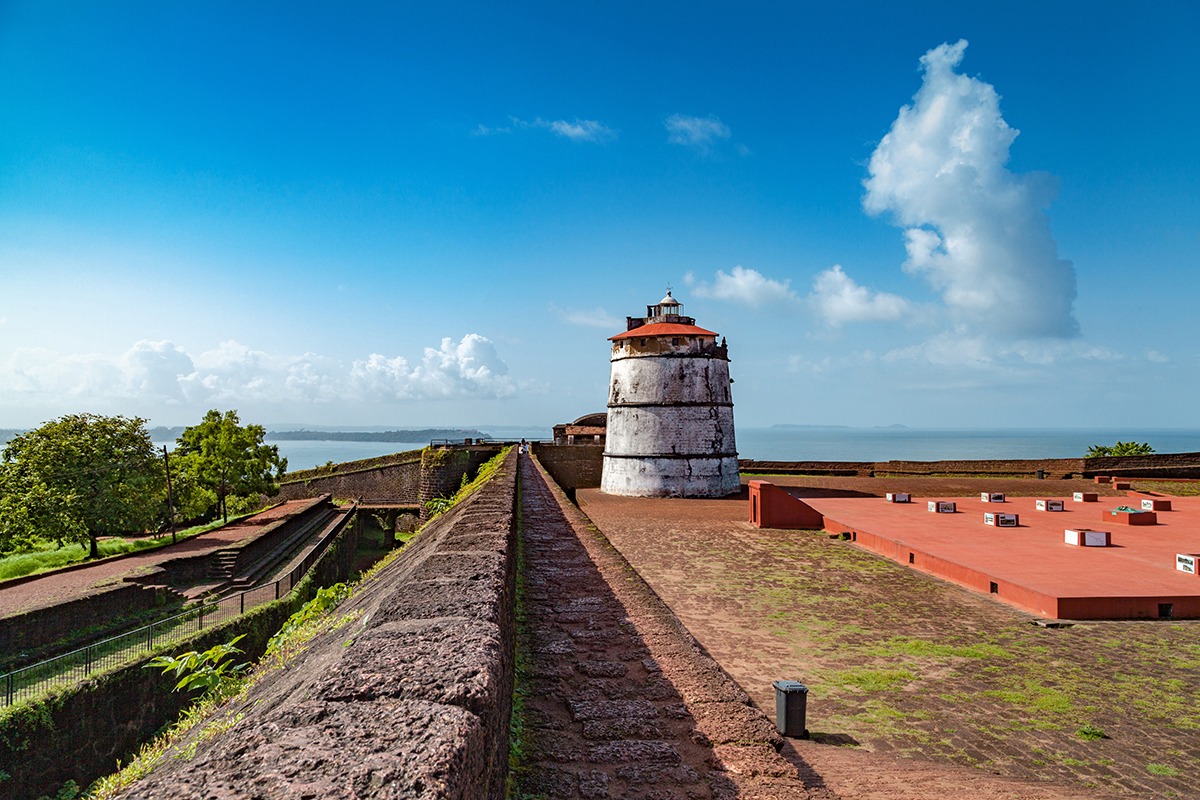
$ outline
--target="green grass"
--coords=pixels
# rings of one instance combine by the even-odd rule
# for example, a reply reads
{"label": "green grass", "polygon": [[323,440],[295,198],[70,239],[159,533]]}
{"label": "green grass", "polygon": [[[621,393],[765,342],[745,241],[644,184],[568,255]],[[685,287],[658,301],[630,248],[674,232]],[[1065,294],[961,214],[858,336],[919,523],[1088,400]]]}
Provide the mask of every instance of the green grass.
{"label": "green grass", "polygon": [[832,673],[827,681],[831,685],[842,687],[852,687],[868,692],[889,691],[896,690],[918,677],[913,673],[904,669],[878,669],[853,668]]}
{"label": "green grass", "polygon": [[1146,765],[1147,771],[1155,775],[1167,777],[1173,777],[1179,775],[1179,770],[1167,765],[1163,765],[1152,763]]}
{"label": "green grass", "polygon": [[[85,561],[88,555],[88,546],[76,543],[57,548],[56,543],[46,540],[39,540],[35,550],[7,555],[0,559],[0,581],[49,571]],[[158,537],[128,539],[117,537],[103,539],[98,542],[98,548],[101,558],[128,553],[155,549],[172,543],[171,534]],[[176,538],[180,540],[221,527],[220,520],[203,525],[195,526],[176,533]],[[237,518],[231,518],[230,523],[234,522]]]}
{"label": "green grass", "polygon": [[862,651],[866,655],[891,658],[899,656],[906,656],[924,658],[964,658],[975,659],[1010,658],[1009,652],[1002,647],[992,644],[955,645],[914,638],[898,636],[868,647]]}

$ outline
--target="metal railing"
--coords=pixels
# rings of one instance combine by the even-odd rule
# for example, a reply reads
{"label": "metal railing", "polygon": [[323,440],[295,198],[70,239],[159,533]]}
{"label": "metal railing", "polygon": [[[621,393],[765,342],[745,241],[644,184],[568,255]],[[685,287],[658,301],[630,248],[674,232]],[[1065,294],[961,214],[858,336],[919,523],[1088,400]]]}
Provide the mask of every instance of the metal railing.
{"label": "metal railing", "polygon": [[122,665],[162,645],[179,641],[198,632],[230,620],[254,608],[285,597],[291,593],[349,521],[353,514],[346,514],[338,525],[322,538],[302,561],[285,576],[273,582],[215,601],[204,603],[150,624],[25,667],[0,675],[0,707],[8,706],[31,698],[55,686],[72,685],[96,673]]}

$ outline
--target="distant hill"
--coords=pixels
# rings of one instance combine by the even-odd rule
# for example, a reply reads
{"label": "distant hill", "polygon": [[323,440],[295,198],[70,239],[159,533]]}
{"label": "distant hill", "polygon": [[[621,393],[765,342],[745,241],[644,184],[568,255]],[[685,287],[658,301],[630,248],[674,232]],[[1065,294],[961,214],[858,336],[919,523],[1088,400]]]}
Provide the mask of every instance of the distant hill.
{"label": "distant hill", "polygon": [[488,438],[488,434],[474,429],[417,429],[382,431],[312,431],[308,430],[290,431],[269,431],[266,436],[267,441],[331,441],[354,442],[397,442],[412,443],[438,439]]}

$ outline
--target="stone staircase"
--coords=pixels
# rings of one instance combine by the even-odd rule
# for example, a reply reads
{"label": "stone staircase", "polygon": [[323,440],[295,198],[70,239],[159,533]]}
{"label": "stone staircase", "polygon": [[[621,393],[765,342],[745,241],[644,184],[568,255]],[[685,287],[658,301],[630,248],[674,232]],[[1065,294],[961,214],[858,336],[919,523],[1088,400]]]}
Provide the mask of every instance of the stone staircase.
{"label": "stone staircase", "polygon": [[235,573],[239,557],[239,551],[235,549],[218,550],[211,555],[207,576],[211,579],[222,582],[229,581]]}

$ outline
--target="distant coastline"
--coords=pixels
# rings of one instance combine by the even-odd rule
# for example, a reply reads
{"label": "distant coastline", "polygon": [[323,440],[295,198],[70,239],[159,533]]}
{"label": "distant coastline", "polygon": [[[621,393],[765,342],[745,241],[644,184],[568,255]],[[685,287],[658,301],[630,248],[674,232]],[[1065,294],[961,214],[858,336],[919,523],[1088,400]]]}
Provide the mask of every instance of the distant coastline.
{"label": "distant coastline", "polygon": [[429,428],[382,431],[329,431],[309,430],[287,431],[269,431],[265,437],[266,441],[322,441],[345,442],[398,442],[409,443],[440,439],[445,439],[488,438],[488,434],[475,429],[451,429]]}

